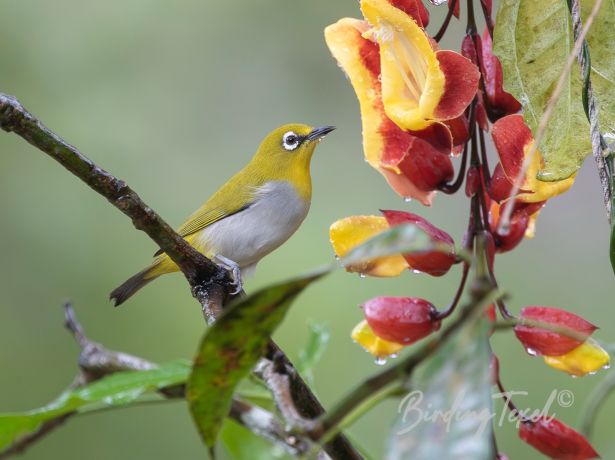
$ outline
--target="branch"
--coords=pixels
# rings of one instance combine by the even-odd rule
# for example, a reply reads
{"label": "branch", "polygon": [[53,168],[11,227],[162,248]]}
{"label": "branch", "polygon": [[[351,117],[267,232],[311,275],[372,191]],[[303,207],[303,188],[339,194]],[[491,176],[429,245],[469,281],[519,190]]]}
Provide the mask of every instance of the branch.
{"label": "branch", "polygon": [[[126,184],[95,164],[76,149],[47,128],[35,117],[27,111],[15,97],[0,93],[0,128],[8,132],[14,132],[61,164],[130,218],[136,228],[145,232],[180,268],[190,284],[193,296],[199,301],[206,319],[211,323],[221,312],[229,297],[231,278],[227,271],[219,267],[206,257],[194,249],[182,238]],[[276,371],[288,377],[289,386],[293,401],[301,415],[307,418],[316,418],[324,414],[324,408],[281,349],[271,340],[265,358],[272,360],[275,355],[278,365]],[[339,434],[323,448],[333,458],[357,460],[362,458],[345,437]]]}

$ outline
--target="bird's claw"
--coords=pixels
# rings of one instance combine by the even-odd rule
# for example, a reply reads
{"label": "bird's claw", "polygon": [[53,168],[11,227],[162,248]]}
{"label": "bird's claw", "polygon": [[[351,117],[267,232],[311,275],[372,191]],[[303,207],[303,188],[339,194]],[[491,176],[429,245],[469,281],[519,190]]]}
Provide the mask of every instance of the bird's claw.
{"label": "bird's claw", "polygon": [[216,255],[215,258],[219,263],[219,265],[226,269],[230,271],[233,279],[232,284],[235,289],[229,294],[233,295],[237,295],[243,291],[243,284],[241,272],[239,265],[236,262],[221,255]]}

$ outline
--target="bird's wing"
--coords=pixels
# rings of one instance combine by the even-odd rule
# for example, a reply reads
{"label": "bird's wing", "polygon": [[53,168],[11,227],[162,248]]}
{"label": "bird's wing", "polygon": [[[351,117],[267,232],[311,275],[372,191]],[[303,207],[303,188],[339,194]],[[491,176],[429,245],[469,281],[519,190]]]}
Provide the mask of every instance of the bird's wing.
{"label": "bird's wing", "polygon": [[244,205],[235,207],[231,209],[218,208],[208,209],[205,206],[192,215],[178,230],[178,234],[183,237],[196,233],[212,224],[232,215],[236,214],[250,207],[251,203]]}
{"label": "bird's wing", "polygon": [[[246,210],[254,203],[255,199],[252,187],[239,187],[239,193],[229,193],[226,189],[229,184],[227,183],[203,205],[196,211],[177,229],[177,233],[183,238],[198,232],[211,225],[225,218]],[[162,254],[162,249],[156,252],[155,256]]]}

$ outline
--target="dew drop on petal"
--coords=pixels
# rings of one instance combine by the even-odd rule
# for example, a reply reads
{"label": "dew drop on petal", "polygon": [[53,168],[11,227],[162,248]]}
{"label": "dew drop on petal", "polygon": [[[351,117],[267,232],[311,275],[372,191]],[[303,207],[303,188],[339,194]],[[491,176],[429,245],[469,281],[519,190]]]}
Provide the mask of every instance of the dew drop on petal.
{"label": "dew drop on petal", "polygon": [[537,356],[537,351],[531,348],[526,348],[526,352],[530,355],[533,356]]}
{"label": "dew drop on petal", "polygon": [[404,197],[404,202],[409,203],[413,200],[412,199],[411,197]]}
{"label": "dew drop on petal", "polygon": [[359,278],[366,278],[366,275],[364,273],[360,273],[359,276]]}
{"label": "dew drop on petal", "polygon": [[387,360],[387,358],[383,357],[377,357],[374,362],[375,362],[376,365],[380,365],[381,366],[386,364]]}
{"label": "dew drop on petal", "polygon": [[606,370],[609,369],[610,369],[610,364],[606,364],[601,368]]}
{"label": "dew drop on petal", "polygon": [[443,3],[447,1],[448,0],[429,0],[429,1],[432,5],[439,6],[443,4]]}
{"label": "dew drop on petal", "polygon": [[419,270],[413,269],[412,272],[416,274],[420,274],[423,273]]}

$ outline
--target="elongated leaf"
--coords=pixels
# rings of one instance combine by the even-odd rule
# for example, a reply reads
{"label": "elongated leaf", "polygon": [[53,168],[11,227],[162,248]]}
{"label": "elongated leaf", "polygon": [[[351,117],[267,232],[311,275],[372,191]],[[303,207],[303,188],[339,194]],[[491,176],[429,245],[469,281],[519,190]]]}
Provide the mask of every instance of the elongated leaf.
{"label": "elongated leaf", "polygon": [[[501,60],[504,76],[504,87],[521,102],[525,121],[534,133],[543,114],[549,99],[563,70],[566,61],[573,48],[571,20],[565,0],[502,0],[497,16],[494,38],[494,52]],[[555,108],[539,148],[544,160],[544,167],[538,174],[539,180],[554,181],[565,179],[576,172],[591,149],[589,134],[589,125],[583,110],[581,92],[582,85],[578,67],[573,67],[561,96]]]}
{"label": "elongated leaf", "polygon": [[282,321],[289,307],[298,294],[308,285],[321,277],[331,269],[327,268],[316,273],[265,288],[245,298],[241,299],[227,310],[204,335],[196,355],[192,372],[188,380],[187,397],[192,415],[204,441],[209,447],[214,445],[224,419],[229,411],[233,394],[237,385],[250,371],[265,352],[270,336]]}
{"label": "elongated leaf", "polygon": [[86,411],[94,407],[109,406],[119,406],[131,403],[144,394],[153,392],[159,389],[181,383],[185,381],[190,371],[190,362],[182,360],[165,364],[156,369],[130,372],[122,372],[111,375],[86,386],[66,391],[56,400],[41,408],[25,412],[0,414],[0,451],[6,448],[23,436],[36,431],[43,422],[56,418],[75,411],[79,412]]}
{"label": "elongated leaf", "polygon": [[[432,241],[426,232],[417,226],[412,224],[402,224],[391,228],[376,235],[360,245],[354,248],[340,260],[343,266],[351,265],[381,257],[394,254],[405,254],[433,250],[437,250],[437,246]],[[451,251],[448,247],[443,247],[443,251]]]}
{"label": "elongated leaf", "polygon": [[399,415],[388,442],[387,460],[411,459],[416,460],[448,459],[465,460],[490,460],[494,457],[491,448],[491,416],[492,412],[491,381],[489,367],[491,354],[488,342],[488,325],[481,319],[469,323],[454,336],[449,339],[425,365],[420,374],[410,381],[409,393],[400,401]]}
{"label": "elongated leaf", "polygon": [[[605,0],[602,4],[587,35],[591,59],[592,68],[591,77],[593,93],[597,101],[600,129],[611,143],[615,137],[615,18],[615,2],[611,0]],[[581,0],[581,17],[584,22],[589,16],[594,5],[594,0]]]}
{"label": "elongated leaf", "polygon": [[313,385],[313,369],[322,357],[330,338],[330,333],[328,328],[321,324],[311,322],[309,323],[310,331],[310,335],[307,343],[304,349],[300,351],[298,360],[296,366],[300,374],[307,380],[310,385]]}

